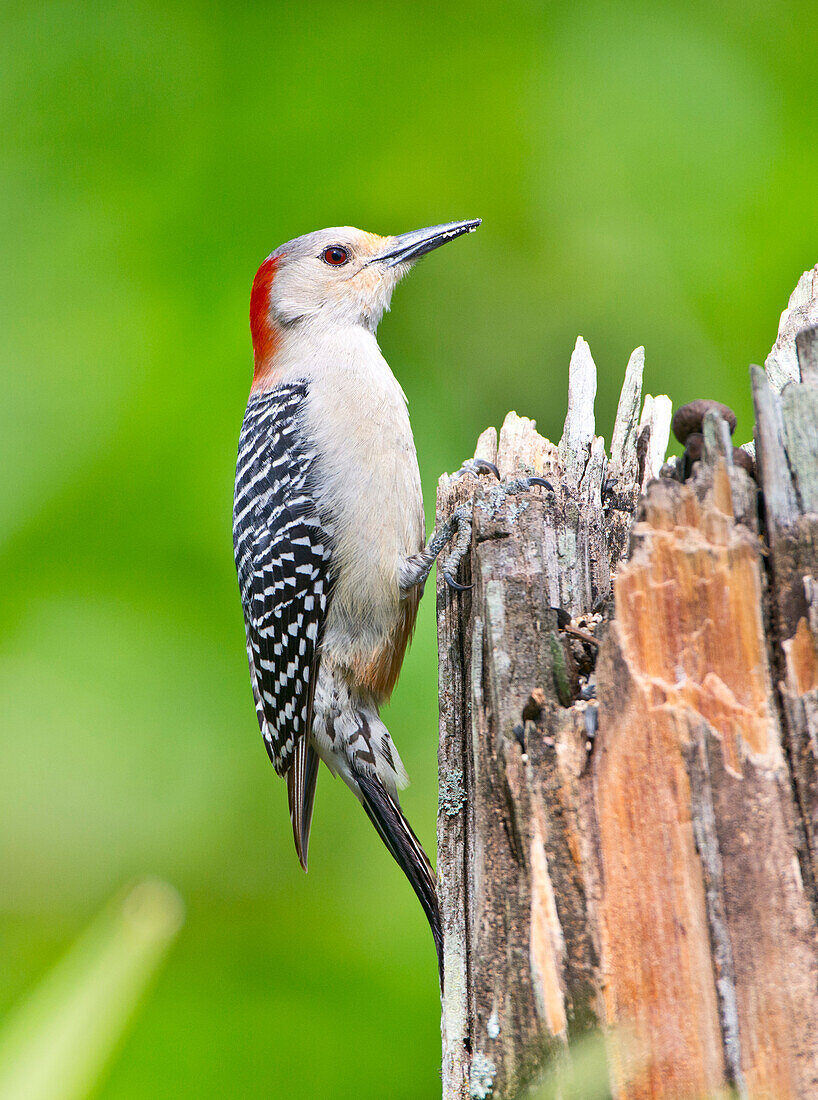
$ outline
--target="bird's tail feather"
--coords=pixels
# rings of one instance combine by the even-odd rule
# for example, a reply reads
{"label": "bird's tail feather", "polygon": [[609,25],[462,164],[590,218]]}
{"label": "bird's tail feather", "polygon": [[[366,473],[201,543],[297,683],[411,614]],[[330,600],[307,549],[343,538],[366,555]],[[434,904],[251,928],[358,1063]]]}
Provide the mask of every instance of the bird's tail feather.
{"label": "bird's tail feather", "polygon": [[305,872],[307,869],[307,862],[310,832],[319,761],[317,754],[306,738],[302,738],[295,749],[293,762],[287,773],[288,798],[296,852]]}
{"label": "bird's tail feather", "polygon": [[444,980],[442,927],[436,889],[436,879],[430,863],[420,843],[402,812],[396,799],[385,788],[377,777],[359,772],[356,777],[360,790],[363,807],[391,854],[403,871],[413,888],[424,910],[431,928],[437,953],[441,988]]}

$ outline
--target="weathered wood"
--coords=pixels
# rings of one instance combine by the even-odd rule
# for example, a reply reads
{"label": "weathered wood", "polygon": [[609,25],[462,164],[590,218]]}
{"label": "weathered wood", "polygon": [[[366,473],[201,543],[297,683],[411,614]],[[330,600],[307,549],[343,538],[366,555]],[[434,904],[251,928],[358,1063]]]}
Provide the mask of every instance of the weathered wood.
{"label": "weathered wood", "polygon": [[[789,343],[781,343],[780,357],[800,364],[801,381],[790,380],[781,394],[775,393],[758,367],[752,367],[754,401],[756,410],[756,453],[764,487],[764,510],[770,551],[772,611],[771,624],[775,668],[785,715],[785,739],[799,803],[803,830],[802,869],[814,910],[818,915],[818,662],[815,651],[818,634],[818,387],[815,356],[818,345],[818,329],[810,327],[797,335],[790,330]],[[801,297],[800,315],[818,319],[818,300]],[[810,285],[818,299],[818,267],[801,279],[799,289],[811,274]]]}
{"label": "weathered wood", "polygon": [[799,331],[818,325],[818,265],[812,269],[804,272],[791,296],[786,309],[781,314],[777,338],[765,363],[765,370],[773,390],[778,393],[790,382],[797,382],[801,376],[795,338]]}
{"label": "weathered wood", "polygon": [[[818,430],[814,337],[798,340],[803,380],[778,394],[758,367],[753,370],[761,512],[756,483],[735,464],[729,430],[716,412],[705,415],[703,456],[684,485],[671,464],[662,468],[671,417],[668,399],[646,397],[637,426],[644,351],[631,355],[617,413],[609,463],[594,424],[595,367],[587,344],[579,339],[570,364],[567,424],[558,447],[538,435],[533,422],[509,413],[500,433],[483,432],[476,454],[496,462],[503,477],[540,473],[555,487],[512,496],[485,478],[440,479],[437,515],[473,502],[472,591],[458,594],[438,585],[441,726],[438,872],[445,941],[446,981],[443,1005],[443,1100],[517,1096],[550,1057],[589,1027],[606,1029],[612,1092],[623,1099],[717,1095],[730,1088],[746,1098],[818,1096],[818,645]],[[814,306],[802,296],[796,307],[806,316]],[[777,349],[785,362],[790,350],[781,337]]]}
{"label": "weathered wood", "polygon": [[[594,435],[595,367],[586,343],[578,341],[569,370],[574,388],[559,448],[538,436],[533,422],[509,413],[495,447],[484,432],[476,453],[496,461],[501,474],[538,473],[552,482],[555,493],[537,487],[525,496],[509,496],[487,480],[441,478],[438,498],[439,518],[467,499],[474,502],[473,592],[455,596],[443,586],[438,588],[441,724],[441,795],[438,846],[439,887],[444,918],[446,981],[444,1000],[444,1096],[479,1096],[490,1080],[494,1095],[503,1095],[537,1070],[550,1042],[564,1043],[570,1030],[594,1025],[597,955],[586,914],[586,886],[576,859],[583,838],[579,822],[579,776],[585,761],[585,744],[594,727],[595,704],[572,705],[581,680],[587,681],[595,646],[559,632],[557,608],[573,615],[603,607],[611,597],[611,569],[623,547],[623,517],[634,509],[646,459],[637,461],[638,432],[618,429],[616,482],[608,484],[603,441]],[[634,414],[639,404],[641,361],[635,353],[629,366],[625,406]],[[662,438],[662,418],[646,420]]]}

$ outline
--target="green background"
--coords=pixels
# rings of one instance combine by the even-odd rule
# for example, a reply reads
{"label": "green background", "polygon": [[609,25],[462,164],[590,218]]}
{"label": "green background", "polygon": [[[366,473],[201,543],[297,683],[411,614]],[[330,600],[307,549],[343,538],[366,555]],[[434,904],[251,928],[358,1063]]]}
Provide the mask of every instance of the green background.
{"label": "green background", "polygon": [[[382,348],[408,394],[430,515],[437,476],[471,454],[477,434],[515,408],[557,439],[564,412],[568,358],[578,332],[589,340],[599,368],[598,430],[607,437],[628,352],[646,344],[646,388],[680,402],[706,395],[734,405],[740,442],[752,435],[746,364],[764,360],[796,278],[817,260],[814,5],[805,3],[523,4],[195,4],[101,3],[3,4],[0,16],[0,218],[3,246],[0,353],[0,1011],[20,999],[120,884],[147,873],[168,878],[183,894],[189,915],[182,936],[99,1095],[105,1098],[262,1096],[425,1099],[439,1092],[439,1021],[433,944],[417,901],[347,790],[322,774],[307,877],[293,854],[284,787],[268,764],[253,713],[229,530],[235,449],[251,372],[246,308],[255,267],[279,242],[323,225],[351,224],[389,234],[453,219],[483,217],[480,231],[424,260],[397,293],[379,332]],[[428,597],[387,721],[414,782],[403,802],[425,846],[434,851],[436,688],[433,600]]]}

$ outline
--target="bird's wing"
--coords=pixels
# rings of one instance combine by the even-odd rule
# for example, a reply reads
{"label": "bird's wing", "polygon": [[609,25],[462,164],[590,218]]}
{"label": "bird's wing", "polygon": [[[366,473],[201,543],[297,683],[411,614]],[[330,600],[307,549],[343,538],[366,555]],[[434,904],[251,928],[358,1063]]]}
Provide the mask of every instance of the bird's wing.
{"label": "bird's wing", "polygon": [[297,852],[305,865],[317,765],[309,740],[321,637],[331,591],[331,531],[319,514],[310,485],[316,457],[304,435],[302,423],[307,383],[283,385],[250,398],[240,437],[234,506],[234,545],[247,633],[248,655],[259,722],[271,760],[280,775],[286,775]]}

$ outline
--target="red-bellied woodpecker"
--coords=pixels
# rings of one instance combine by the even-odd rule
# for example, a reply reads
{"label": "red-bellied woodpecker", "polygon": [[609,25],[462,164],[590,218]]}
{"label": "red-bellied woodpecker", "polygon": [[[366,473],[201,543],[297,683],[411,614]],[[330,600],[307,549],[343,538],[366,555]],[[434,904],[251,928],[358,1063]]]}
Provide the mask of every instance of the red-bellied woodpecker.
{"label": "red-bellied woodpecker", "polygon": [[451,585],[470,532],[465,514],[457,513],[424,545],[424,517],[418,464],[404,395],[375,341],[375,330],[397,283],[419,257],[481,224],[475,219],[385,238],[345,226],[307,234],[280,247],[261,264],[252,287],[250,315],[255,361],[254,378],[240,437],[234,500],[234,547],[246,627],[250,673],[260,728],[275,770],[286,778],[295,847],[305,869],[319,759],[352,789],[414,889],[431,924],[442,972],[442,937],[433,870],[400,808],[397,792],[409,779],[378,710],[394,687],[413,628],[423,585],[440,548],[455,534],[459,537],[444,570]]}

